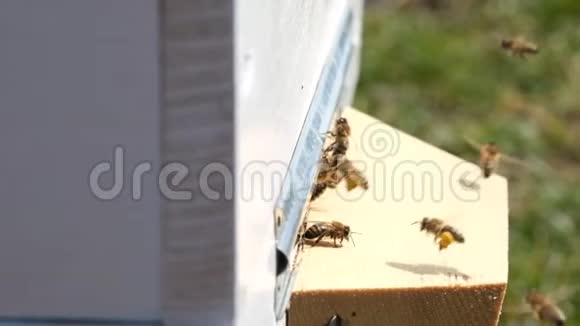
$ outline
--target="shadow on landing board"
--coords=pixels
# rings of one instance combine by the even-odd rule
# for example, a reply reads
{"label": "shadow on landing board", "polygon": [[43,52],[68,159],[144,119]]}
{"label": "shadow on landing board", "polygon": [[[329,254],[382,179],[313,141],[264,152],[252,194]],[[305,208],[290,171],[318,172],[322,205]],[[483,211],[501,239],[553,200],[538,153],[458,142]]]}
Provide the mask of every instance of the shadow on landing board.
{"label": "shadow on landing board", "polygon": [[435,265],[431,264],[408,264],[396,262],[391,262],[387,261],[386,264],[391,267],[395,268],[409,272],[421,275],[443,275],[459,277],[464,278],[462,279],[467,280],[471,277],[466,274],[461,272],[455,268],[446,266]]}

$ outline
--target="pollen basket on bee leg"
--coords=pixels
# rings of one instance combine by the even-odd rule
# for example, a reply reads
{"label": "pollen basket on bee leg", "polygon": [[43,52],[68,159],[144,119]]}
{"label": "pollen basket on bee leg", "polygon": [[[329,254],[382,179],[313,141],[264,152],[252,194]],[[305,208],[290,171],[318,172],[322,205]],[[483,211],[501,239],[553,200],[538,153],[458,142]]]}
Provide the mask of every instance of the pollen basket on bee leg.
{"label": "pollen basket on bee leg", "polygon": [[449,232],[445,231],[439,236],[439,240],[438,242],[440,249],[440,250],[445,249],[453,242],[454,242],[454,238],[452,234]]}

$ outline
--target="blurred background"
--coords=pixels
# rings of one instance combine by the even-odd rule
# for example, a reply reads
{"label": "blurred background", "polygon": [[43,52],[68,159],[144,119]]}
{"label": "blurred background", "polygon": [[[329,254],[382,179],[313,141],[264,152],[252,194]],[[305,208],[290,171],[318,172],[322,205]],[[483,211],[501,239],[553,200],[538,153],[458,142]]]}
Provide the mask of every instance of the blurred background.
{"label": "blurred background", "polygon": [[[504,164],[498,172],[509,179],[510,203],[510,263],[508,288],[500,325],[537,325],[529,315],[520,313],[526,289],[536,288],[556,297],[569,319],[569,325],[580,325],[580,157],[580,0],[366,0],[365,26],[361,74],[355,106],[389,124],[461,157],[476,162],[479,154],[463,139],[464,135],[480,142],[496,141],[504,152],[527,163],[529,168]],[[535,42],[541,47],[540,53],[525,60],[507,55],[499,46],[501,38],[519,35]]]}

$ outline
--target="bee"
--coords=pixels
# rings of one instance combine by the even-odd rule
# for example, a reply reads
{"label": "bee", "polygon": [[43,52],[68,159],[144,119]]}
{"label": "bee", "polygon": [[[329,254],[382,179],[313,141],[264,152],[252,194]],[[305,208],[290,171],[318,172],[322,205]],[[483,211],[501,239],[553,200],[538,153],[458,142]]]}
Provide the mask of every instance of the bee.
{"label": "bee", "polygon": [[501,154],[498,147],[495,142],[491,142],[482,145],[480,149],[480,157],[479,164],[482,174],[485,178],[489,178],[497,169],[499,165]]}
{"label": "bee", "polygon": [[[333,221],[329,222],[316,222],[312,226],[307,227],[308,222],[304,222],[302,226],[303,230],[301,237],[302,237],[302,240],[315,240],[312,246],[316,246],[323,238],[328,237],[333,240],[334,247],[338,247],[337,243],[337,239],[341,240],[339,243],[342,247],[342,243],[345,238],[348,242],[352,239],[351,234],[352,233],[349,226],[337,221]],[[354,245],[354,239],[353,242]]]}
{"label": "bee", "polygon": [[479,144],[469,138],[465,137],[466,141],[472,146],[479,149],[480,154],[479,161],[479,166],[481,170],[482,176],[486,179],[490,177],[498,169],[500,161],[502,155],[497,144],[495,142],[491,141],[485,144]]}
{"label": "bee", "polygon": [[344,158],[339,162],[337,164],[338,175],[339,181],[345,178],[346,182],[347,191],[351,191],[357,187],[361,187],[365,190],[368,190],[369,186],[368,180],[361,171],[357,169],[351,161],[346,158]]}
{"label": "bee", "polygon": [[303,251],[304,245],[304,235],[307,225],[307,224],[305,221],[300,227],[298,234],[298,236],[296,239],[295,245],[297,249],[298,252]]}
{"label": "bee", "polygon": [[351,135],[351,128],[346,118],[342,117],[335,121],[334,131],[329,132],[330,136],[331,136],[335,139],[324,151],[325,154],[330,152],[334,155],[339,154],[345,154],[349,147],[349,138]]}
{"label": "bee", "polygon": [[499,169],[500,161],[504,161],[512,163],[517,164],[523,167],[528,168],[527,164],[517,159],[511,157],[502,153],[499,147],[495,142],[491,141],[487,143],[483,144],[479,144],[467,137],[464,137],[467,142],[474,148],[478,148],[480,153],[479,162],[479,166],[483,177],[487,179]]}
{"label": "bee", "polygon": [[434,235],[434,240],[439,246],[440,251],[447,248],[451,244],[454,242],[460,243],[464,243],[465,241],[464,237],[461,233],[451,226],[446,224],[442,219],[425,217],[420,221],[415,222],[411,224],[415,224],[420,223],[420,231],[425,231]]}
{"label": "bee", "polygon": [[312,190],[310,201],[314,201],[324,193],[328,187],[329,186],[325,183],[315,183]]}
{"label": "bee", "polygon": [[356,168],[352,162],[346,158],[344,154],[338,154],[329,159],[325,159],[318,174],[316,183],[313,187],[310,201],[313,201],[322,195],[327,188],[334,189],[342,180],[346,180],[346,187],[349,192],[358,187],[368,190],[369,186],[368,180],[360,170]]}
{"label": "bee", "polygon": [[538,53],[539,49],[538,45],[532,42],[528,41],[522,37],[517,37],[512,39],[503,39],[501,42],[501,47],[506,50],[510,52],[510,54],[514,55],[518,55],[520,58],[525,59],[527,55],[534,55]]}
{"label": "bee", "polygon": [[533,311],[534,317],[538,320],[551,323],[553,325],[557,326],[561,326],[565,325],[566,318],[564,314],[560,308],[556,306],[554,302],[546,296],[534,290],[532,290],[526,295],[525,300],[527,304],[529,304]]}
{"label": "bee", "polygon": [[313,201],[322,195],[327,188],[335,188],[342,178],[340,172],[336,167],[336,163],[330,162],[328,158],[323,158],[316,182],[313,187],[311,195],[310,201]]}

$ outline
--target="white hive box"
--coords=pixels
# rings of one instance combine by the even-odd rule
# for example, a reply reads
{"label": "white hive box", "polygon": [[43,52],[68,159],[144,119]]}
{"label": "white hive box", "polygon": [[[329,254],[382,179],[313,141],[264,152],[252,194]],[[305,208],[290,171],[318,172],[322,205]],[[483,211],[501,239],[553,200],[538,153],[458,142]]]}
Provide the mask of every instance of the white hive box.
{"label": "white hive box", "polygon": [[[265,174],[269,162],[282,162],[277,171],[285,173],[323,72],[333,54],[342,20],[350,13],[353,19],[346,42],[352,49],[342,76],[331,79],[338,90],[322,109],[332,113],[339,98],[347,104],[352,97],[357,76],[362,1],[176,0],[52,0],[8,0],[0,2],[2,57],[0,130],[3,153],[2,216],[0,227],[0,324],[106,324],[131,323],[137,325],[234,325],[270,326],[276,324],[274,313],[276,248],[273,209],[281,186],[267,184],[265,196],[253,196],[243,190],[243,176],[253,169]],[[187,167],[189,174],[177,184],[170,183],[177,178],[161,173],[168,162]],[[97,164],[109,162],[112,170],[100,174],[99,186],[90,186],[90,172]],[[115,164],[114,152],[121,145],[124,164]],[[141,185],[134,183],[134,171],[143,172]],[[159,175],[171,184],[159,186]],[[236,181],[232,190],[228,170]]]}

